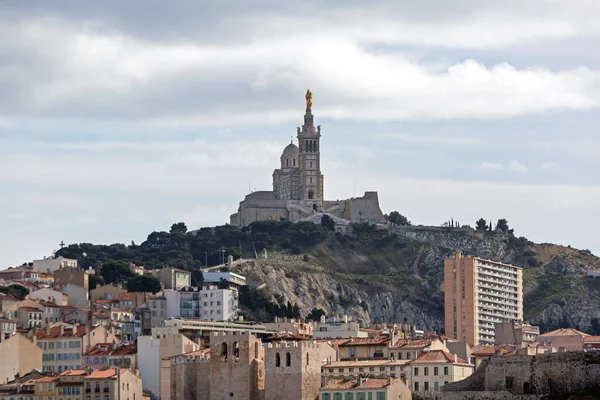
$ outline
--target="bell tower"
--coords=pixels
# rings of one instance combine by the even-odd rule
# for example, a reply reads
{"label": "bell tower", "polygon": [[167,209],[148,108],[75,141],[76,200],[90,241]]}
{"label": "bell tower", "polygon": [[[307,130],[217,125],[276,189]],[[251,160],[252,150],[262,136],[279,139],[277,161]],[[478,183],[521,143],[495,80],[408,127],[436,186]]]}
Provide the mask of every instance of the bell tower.
{"label": "bell tower", "polygon": [[304,123],[301,128],[297,128],[297,135],[299,151],[298,155],[299,165],[299,172],[300,178],[298,195],[300,200],[323,200],[323,178],[320,168],[320,126],[314,127],[314,117],[312,113],[312,93],[307,89],[306,96],[306,112],[304,116]]}

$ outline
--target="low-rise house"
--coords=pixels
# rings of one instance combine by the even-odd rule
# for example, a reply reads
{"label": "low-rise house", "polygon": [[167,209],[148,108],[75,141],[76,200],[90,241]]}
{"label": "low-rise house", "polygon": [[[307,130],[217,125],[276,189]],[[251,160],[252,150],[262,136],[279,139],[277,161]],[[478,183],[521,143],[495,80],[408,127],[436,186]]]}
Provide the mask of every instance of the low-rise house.
{"label": "low-rise house", "polygon": [[121,293],[125,293],[128,291],[120,286],[112,285],[104,285],[98,287],[91,290],[90,294],[90,298],[92,302],[94,302],[99,299],[118,299]]}
{"label": "low-rise house", "polygon": [[339,351],[339,356],[340,360],[359,359],[363,360],[390,359],[388,346],[390,341],[390,338],[386,336],[378,336],[376,337],[361,337],[352,337],[345,342],[338,345]]}
{"label": "low-rise house", "polygon": [[319,394],[319,400],[346,400],[350,399],[357,400],[387,400],[391,399],[406,400],[411,399],[411,392],[404,382],[399,379],[387,378],[382,379],[374,378],[358,378],[350,380],[325,380]]}
{"label": "low-rise house", "polygon": [[166,299],[164,296],[151,295],[147,296],[146,304],[150,310],[151,316],[151,328],[160,327],[162,323],[166,318]]}
{"label": "low-rise house", "polygon": [[118,308],[110,309],[110,312],[112,319],[115,323],[117,328],[117,336],[119,336],[121,341],[133,341],[135,338],[134,331],[135,325],[134,312],[127,310]]}
{"label": "low-rise house", "polygon": [[84,379],[87,375],[86,371],[82,369],[70,370],[65,371],[58,376],[58,395],[60,400],[80,400],[83,396],[84,392],[83,387],[84,383]]}
{"label": "low-rise house", "polygon": [[584,338],[584,348],[587,350],[600,350],[600,336],[589,336]]}
{"label": "low-rise house", "polygon": [[129,369],[108,368],[108,369],[95,370],[84,378],[85,392],[86,396],[92,395],[99,399],[108,400],[142,400],[143,395],[142,382],[141,377]]}
{"label": "low-rise house", "polygon": [[479,345],[474,347],[473,348],[471,354],[475,361],[475,368],[478,368],[482,361],[489,359],[489,357],[494,356],[501,355],[505,355],[510,353],[510,351],[498,345]]}
{"label": "low-rise house", "polygon": [[266,329],[278,332],[279,333],[286,333],[298,338],[304,338],[308,339],[313,337],[313,331],[314,327],[312,324],[294,320],[294,319],[281,318],[275,317],[275,321],[270,323],[264,323]]}
{"label": "low-rise house", "polygon": [[33,260],[33,270],[39,272],[50,272],[52,273],[62,268],[77,268],[77,260],[73,259],[69,259],[62,257],[50,257],[39,260]]}
{"label": "low-rise house", "polygon": [[42,320],[43,318],[43,326],[57,322],[62,321],[62,314],[61,305],[57,304],[53,302],[41,300],[37,302],[43,309]]}
{"label": "low-rise house", "polygon": [[320,321],[314,323],[313,337],[316,339],[325,339],[348,338],[352,337],[361,338],[368,338],[368,333],[360,330],[360,326],[357,321],[349,320],[346,315],[341,318],[336,317],[332,317],[328,319],[324,316],[322,316]]}
{"label": "low-rise house", "polygon": [[32,380],[28,380],[23,382],[13,382],[5,384],[0,384],[0,400],[35,400],[34,383],[36,382]]}
{"label": "low-rise house", "polygon": [[443,342],[438,338],[429,338],[425,339],[397,339],[394,344],[390,346],[389,350],[391,359],[406,360],[415,360],[423,351],[430,350],[442,350],[446,351],[448,350]]}
{"label": "low-rise house", "polygon": [[89,290],[89,274],[85,271],[81,269],[77,268],[64,268],[54,272],[54,285],[65,287],[67,284],[71,284],[79,286]]}
{"label": "low-rise house", "polygon": [[564,351],[581,351],[584,347],[584,339],[590,335],[571,328],[561,328],[538,336],[537,341],[543,343],[547,344]]}
{"label": "low-rise house", "polygon": [[17,329],[17,325],[16,321],[13,321],[9,319],[1,318],[0,319],[0,343],[9,338],[16,333]]}
{"label": "low-rise house", "polygon": [[355,379],[360,376],[367,376],[371,378],[400,378],[406,383],[410,374],[409,360],[357,360],[355,361],[330,361],[322,365],[322,376],[333,379],[347,380],[351,379]]}
{"label": "low-rise house", "polygon": [[19,307],[18,316],[18,325],[26,329],[42,327],[44,325],[43,320],[43,306],[36,307],[32,307],[26,306],[24,307]]}
{"label": "low-rise house", "polygon": [[33,340],[31,340],[20,334],[15,334],[0,342],[0,382],[6,382],[14,379],[16,373],[22,376],[35,369],[42,370],[42,350],[38,348]]}
{"label": "low-rise house", "polygon": [[432,350],[423,352],[415,359],[410,362],[410,370],[411,374],[410,379],[412,391],[417,392],[429,397],[435,397],[435,394],[446,384],[459,381],[465,379],[473,373],[475,367],[471,364],[455,355],[449,353],[443,350]]}
{"label": "low-rise house", "polygon": [[191,283],[191,272],[175,268],[170,267],[152,271],[153,275],[158,278],[162,285],[164,289],[169,289],[178,290],[183,288],[192,286]]}
{"label": "low-rise house", "polygon": [[97,369],[112,367],[132,368],[137,369],[137,345],[133,344],[129,344],[115,343],[111,344],[107,343],[103,343],[94,346],[87,352],[83,355],[84,365]]}
{"label": "low-rise house", "polygon": [[19,302],[19,300],[8,294],[0,293],[0,315],[4,318],[17,321]]}
{"label": "low-rise house", "polygon": [[58,400],[58,390],[59,376],[48,376],[38,379],[35,383],[34,388],[35,398],[41,400]]}
{"label": "low-rise house", "polygon": [[54,289],[48,288],[42,288],[29,293],[26,298],[33,300],[41,300],[54,303],[58,305],[68,305],[68,296],[62,292]]}

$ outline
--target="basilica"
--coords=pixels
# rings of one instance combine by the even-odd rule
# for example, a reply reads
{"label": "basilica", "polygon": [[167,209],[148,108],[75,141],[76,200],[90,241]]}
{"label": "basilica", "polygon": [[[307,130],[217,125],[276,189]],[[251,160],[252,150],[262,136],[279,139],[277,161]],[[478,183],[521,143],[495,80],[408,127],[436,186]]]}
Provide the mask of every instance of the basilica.
{"label": "basilica", "polygon": [[241,201],[237,212],[230,216],[230,225],[244,226],[256,221],[271,220],[279,221],[286,220],[294,222],[304,220],[319,223],[323,214],[327,214],[335,221],[336,229],[342,233],[348,233],[351,222],[362,221],[376,223],[384,222],[384,217],[379,207],[377,192],[366,192],[363,197],[331,201],[324,200],[324,177],[321,171],[320,152],[321,126],[314,126],[314,117],[312,113],[312,92],[306,91],[306,110],[302,127],[297,127],[297,144],[291,143],[285,147],[280,158],[280,166],[273,171],[272,191],[256,191],[249,194]]}

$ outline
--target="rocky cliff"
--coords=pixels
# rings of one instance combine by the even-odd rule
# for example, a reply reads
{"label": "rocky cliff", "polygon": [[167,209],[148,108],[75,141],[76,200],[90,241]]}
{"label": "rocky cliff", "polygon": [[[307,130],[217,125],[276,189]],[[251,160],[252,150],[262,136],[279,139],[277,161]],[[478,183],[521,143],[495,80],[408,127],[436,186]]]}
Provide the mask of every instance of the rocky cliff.
{"label": "rocky cliff", "polygon": [[236,266],[234,270],[246,276],[254,283],[263,287],[267,294],[298,305],[302,315],[307,315],[315,306],[329,313],[344,313],[354,316],[365,324],[387,321],[412,323],[425,330],[441,330],[443,326],[443,259],[456,251],[519,265],[524,268],[525,299],[525,318],[547,329],[562,326],[570,326],[589,331],[600,330],[600,278],[586,277],[587,271],[600,271],[600,259],[588,251],[550,244],[538,244],[500,232],[481,232],[466,228],[398,227],[392,230],[359,229],[354,238],[333,235],[299,255],[292,256],[281,252],[271,252],[268,259],[261,259]]}

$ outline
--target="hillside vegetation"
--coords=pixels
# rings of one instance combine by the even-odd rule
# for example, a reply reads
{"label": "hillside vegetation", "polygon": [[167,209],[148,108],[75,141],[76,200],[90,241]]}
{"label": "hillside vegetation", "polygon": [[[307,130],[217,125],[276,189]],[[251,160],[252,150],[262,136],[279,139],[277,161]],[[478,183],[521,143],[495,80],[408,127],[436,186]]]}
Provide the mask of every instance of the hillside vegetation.
{"label": "hillside vegetation", "polygon": [[[525,301],[525,318],[545,330],[568,326],[600,334],[600,278],[585,277],[587,270],[600,271],[600,259],[588,251],[550,244],[535,244],[524,238],[515,237],[512,230],[459,227],[452,222],[443,227],[429,227],[397,225],[390,229],[378,229],[368,224],[355,224],[353,237],[333,233],[325,222],[323,226],[307,223],[273,222],[256,222],[244,230],[229,226],[204,228],[189,234],[183,223],[174,224],[168,232],[152,232],[141,245],[110,245],[74,244],[60,250],[57,255],[78,259],[83,267],[93,266],[113,260],[130,261],[148,268],[171,266],[193,270],[204,267],[206,259],[209,266],[219,264],[223,254],[250,260],[267,248],[267,259],[260,258],[234,266],[232,270],[246,275],[254,286],[247,289],[240,300],[248,317],[265,320],[280,315],[307,317],[319,309],[329,313],[349,313],[366,324],[387,321],[414,323],[424,329],[443,330],[443,259],[459,251],[513,264],[524,267]],[[264,284],[259,290],[253,287]]]}

